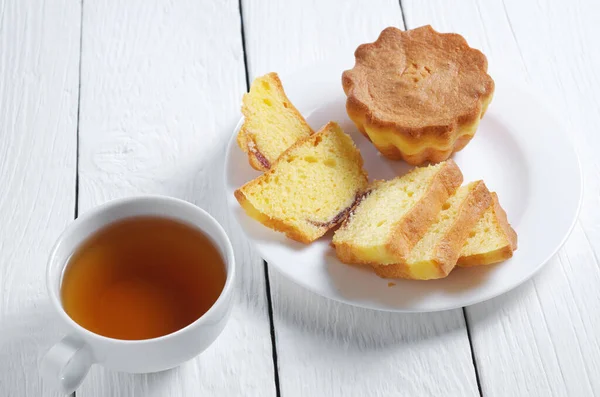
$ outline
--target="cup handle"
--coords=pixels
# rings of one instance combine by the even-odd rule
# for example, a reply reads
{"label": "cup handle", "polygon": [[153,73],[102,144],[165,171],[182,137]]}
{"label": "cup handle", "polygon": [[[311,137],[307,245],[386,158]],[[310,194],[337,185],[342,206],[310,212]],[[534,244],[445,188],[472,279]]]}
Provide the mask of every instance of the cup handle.
{"label": "cup handle", "polygon": [[86,376],[91,366],[95,362],[87,344],[80,339],[72,335],[69,335],[56,344],[46,353],[41,362],[40,367],[40,372],[43,379],[51,384],[53,388],[66,394],[70,394],[77,389]]}

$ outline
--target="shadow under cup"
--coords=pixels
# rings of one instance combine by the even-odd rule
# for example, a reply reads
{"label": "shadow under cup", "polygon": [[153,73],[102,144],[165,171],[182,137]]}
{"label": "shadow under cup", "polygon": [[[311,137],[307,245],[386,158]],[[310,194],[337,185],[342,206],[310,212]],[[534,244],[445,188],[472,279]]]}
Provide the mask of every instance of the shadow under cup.
{"label": "shadow under cup", "polygon": [[[42,361],[40,370],[44,378],[58,390],[69,393],[76,389],[83,380],[92,364],[100,364],[112,370],[133,373],[157,372],[173,368],[194,357],[207,348],[223,330],[231,312],[235,271],[235,262],[232,246],[225,232],[216,220],[203,210],[185,201],[161,196],[143,196],[112,201],[88,212],[73,222],[60,237],[53,250],[48,263],[47,274],[47,285],[51,301],[59,315],[69,335],[50,349]],[[129,340],[109,338],[87,330],[72,319],[64,310],[61,299],[61,282],[63,274],[71,256],[85,241],[110,224],[132,217],[148,217],[169,219],[201,230],[211,241],[222,257],[225,269],[225,283],[219,296],[209,309],[199,318],[180,329],[166,335],[149,339]]]}

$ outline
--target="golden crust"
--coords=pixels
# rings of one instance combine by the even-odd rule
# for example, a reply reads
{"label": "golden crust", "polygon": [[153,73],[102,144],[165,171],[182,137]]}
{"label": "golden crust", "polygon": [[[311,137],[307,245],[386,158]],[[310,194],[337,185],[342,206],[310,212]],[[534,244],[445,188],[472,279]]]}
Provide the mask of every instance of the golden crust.
{"label": "golden crust", "polygon": [[[271,168],[276,159],[268,159],[260,150],[255,139],[255,135],[260,133],[260,131],[253,131],[246,121],[250,117],[254,117],[250,110],[251,106],[247,99],[250,94],[246,93],[243,98],[242,110],[245,120],[238,133],[237,140],[238,146],[247,154],[250,165],[255,169],[261,171],[266,171]],[[273,86],[284,99],[287,103],[287,111],[291,113],[293,117],[301,121],[311,133],[314,133],[302,115],[291,102],[285,93],[282,83],[277,73],[271,72],[262,77],[268,78]]]}
{"label": "golden crust", "polygon": [[[285,223],[284,221],[271,217],[255,208],[247,198],[241,189],[237,189],[234,194],[240,205],[244,209],[247,214],[267,227],[285,234],[289,238],[302,243],[308,244],[315,240],[307,236],[295,228]],[[324,228],[323,234],[328,230]]]}
{"label": "golden crust", "polygon": [[458,260],[457,266],[467,267],[497,263],[508,259],[512,257],[514,252],[517,248],[517,235],[516,233],[508,221],[507,214],[501,206],[497,194],[493,192],[491,193],[492,199],[492,204],[496,219],[501,228],[506,239],[506,245],[494,251],[483,254],[477,254],[465,256],[461,256]]}
{"label": "golden crust", "polygon": [[447,159],[452,153],[461,149],[470,141],[493,95],[494,82],[487,72],[487,59],[481,52],[468,46],[463,37],[457,34],[439,34],[428,25],[404,32],[394,27],[386,28],[375,42],[359,46],[355,53],[356,62],[354,68],[343,73],[342,84],[347,97],[347,113],[362,133],[368,137],[384,156],[393,159],[402,159],[415,166],[427,161],[438,162]]}
{"label": "golden crust", "polygon": [[[491,195],[483,181],[478,181],[460,207],[459,214],[456,218],[452,226],[434,248],[433,266],[437,269],[437,274],[431,275],[430,279],[446,277],[455,266],[459,257],[462,247],[467,238],[470,231],[479,219],[483,213],[489,206],[492,199]],[[410,268],[404,262],[391,265],[374,265],[373,268],[378,275],[385,278],[414,278]]]}
{"label": "golden crust", "polygon": [[317,238],[307,235],[297,228],[287,223],[283,220],[272,217],[258,210],[247,198],[244,192],[244,189],[273,173],[277,167],[277,164],[287,159],[287,155],[308,141],[316,142],[322,138],[319,136],[332,129],[337,130],[344,134],[339,125],[334,122],[329,122],[317,132],[309,136],[299,140],[282,153],[269,170],[260,176],[248,182],[234,192],[234,195],[241,206],[249,216],[266,226],[274,230],[284,233],[289,238],[307,245],[323,235],[329,230],[340,224],[350,212],[362,195],[365,186],[368,180],[368,175],[363,166],[364,161],[360,152],[350,137],[348,136],[354,150],[354,162],[360,168],[363,179],[363,186],[356,192],[354,200],[350,206],[339,213],[329,222],[320,224],[306,219],[314,227],[320,229]]}
{"label": "golden crust", "polygon": [[494,191],[492,194],[494,209],[495,213],[500,225],[508,239],[510,243],[510,247],[512,251],[516,251],[518,247],[517,240],[517,235],[515,231],[511,226],[508,220],[505,210],[501,206],[497,195]]}
{"label": "golden crust", "polygon": [[487,265],[496,263],[504,261],[511,258],[513,255],[513,251],[508,245],[502,247],[495,251],[483,254],[477,254],[468,256],[460,257],[458,261],[457,266],[462,267],[471,267],[483,265]]}
{"label": "golden crust", "polygon": [[[446,201],[460,186],[463,180],[462,172],[453,160],[448,160],[440,171],[434,177],[429,185],[428,190],[414,207],[396,224],[385,245],[385,249],[389,255],[401,260],[406,257],[412,248],[425,233]],[[368,264],[373,265],[377,263],[364,258],[359,247],[347,242],[335,243],[336,255],[341,262],[349,264]],[[381,181],[374,181],[366,191],[373,191]]]}

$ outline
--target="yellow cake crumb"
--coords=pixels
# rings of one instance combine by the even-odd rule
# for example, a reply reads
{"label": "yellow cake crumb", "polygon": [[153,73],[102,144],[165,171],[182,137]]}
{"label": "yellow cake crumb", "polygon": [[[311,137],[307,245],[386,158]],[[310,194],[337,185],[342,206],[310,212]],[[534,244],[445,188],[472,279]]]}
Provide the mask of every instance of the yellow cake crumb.
{"label": "yellow cake crumb", "polygon": [[245,119],[237,138],[238,146],[247,153],[250,165],[255,169],[264,171],[268,170],[281,154],[298,140],[311,135],[313,131],[304,118],[287,97],[277,73],[270,73],[260,77],[256,78],[251,85],[250,92],[244,95],[242,109]]}
{"label": "yellow cake crumb", "polygon": [[305,243],[309,243],[320,237],[344,219],[363,192],[367,184],[367,175],[363,168],[363,159],[350,137],[344,133],[337,123],[330,122],[318,132],[299,141],[282,154],[269,171],[254,180],[247,183],[235,192],[235,196],[246,213],[266,226],[285,233],[290,238]]}

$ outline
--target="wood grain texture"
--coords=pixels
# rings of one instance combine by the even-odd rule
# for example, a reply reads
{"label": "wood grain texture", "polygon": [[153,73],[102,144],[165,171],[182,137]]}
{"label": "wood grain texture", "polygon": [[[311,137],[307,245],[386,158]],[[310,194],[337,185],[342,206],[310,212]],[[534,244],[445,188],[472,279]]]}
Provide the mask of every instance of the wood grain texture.
{"label": "wood grain texture", "polygon": [[238,1],[209,2],[188,0],[175,2],[103,0],[84,2],[81,103],[80,121],[79,208],[83,212],[112,198],[148,193],[168,195],[184,199],[205,209],[219,220],[231,236],[238,264],[237,298],[230,322],[218,340],[199,357],[175,370],[149,375],[131,375],[113,373],[96,367],[77,393],[78,397],[103,396],[120,397],[143,396],[249,395],[270,396],[275,394],[271,345],[262,262],[239,235],[226,213],[222,173],[224,149],[239,116],[240,99],[246,89]]}
{"label": "wood grain texture", "polygon": [[[0,280],[0,395],[4,397],[37,396],[51,396],[55,395],[39,378],[38,363],[45,352],[62,337],[58,318],[51,307],[45,285],[46,262],[55,241],[66,226],[74,218],[80,17],[80,5],[71,1],[0,1]],[[60,43],[60,53],[56,49],[56,43]]]}
{"label": "wood grain texture", "polygon": [[599,101],[600,83],[600,54],[597,50],[598,23],[600,19],[600,4],[589,1],[572,1],[523,2],[514,0],[472,1],[403,1],[403,3],[408,26],[412,28],[429,23],[441,31],[453,31],[464,35],[470,44],[483,50],[488,56],[491,69],[513,74],[516,79],[525,81],[539,91],[565,122],[579,151],[584,177],[584,199],[580,219],[564,248],[534,279],[511,293],[467,309],[476,360],[484,396],[600,396],[600,332],[600,271],[598,259],[600,253],[599,158],[600,138],[596,132],[600,121]]}
{"label": "wood grain texture", "polygon": [[[271,270],[270,273],[281,390],[282,396],[363,396],[367,395],[438,396],[479,396],[462,310],[420,315],[399,315],[355,308],[322,298],[306,291]],[[242,3],[247,56],[250,78],[272,71],[288,73],[320,60],[341,56],[350,58],[358,44],[375,40],[380,31],[390,25],[402,27],[402,15],[397,1],[381,1],[371,2],[349,1],[326,2],[318,1],[293,1],[269,3],[247,0]]]}

